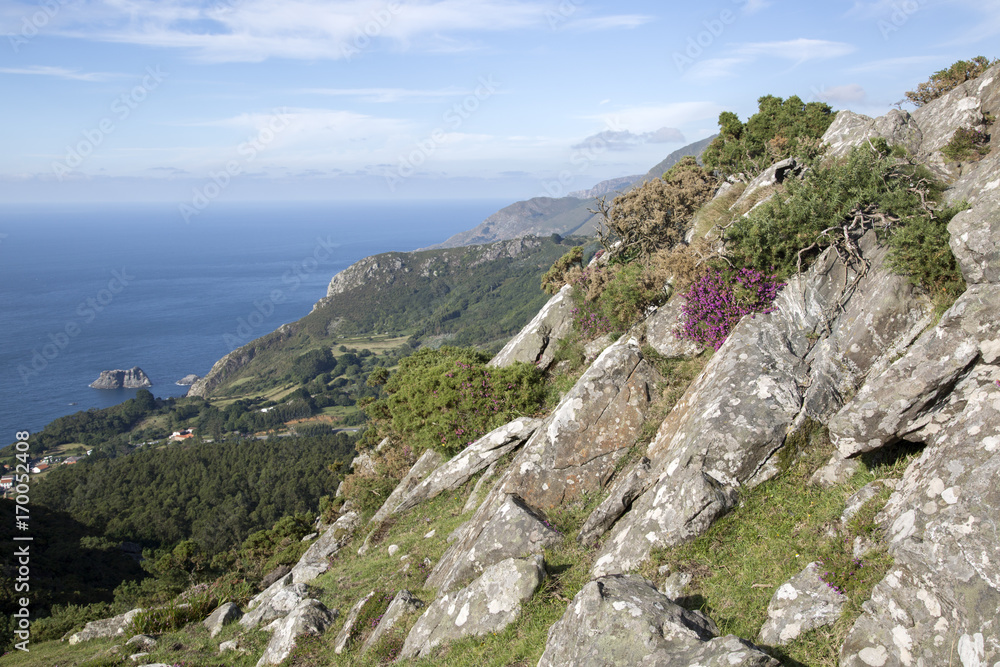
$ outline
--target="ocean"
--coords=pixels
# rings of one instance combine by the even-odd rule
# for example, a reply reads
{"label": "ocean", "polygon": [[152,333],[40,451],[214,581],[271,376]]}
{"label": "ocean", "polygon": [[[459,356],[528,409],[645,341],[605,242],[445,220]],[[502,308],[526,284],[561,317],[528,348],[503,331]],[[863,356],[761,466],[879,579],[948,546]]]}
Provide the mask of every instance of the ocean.
{"label": "ocean", "polygon": [[392,250],[405,251],[431,245],[473,227],[509,201],[448,201],[214,204],[185,225],[175,204],[0,205],[0,366],[5,373],[0,389],[0,446],[13,442],[17,431],[37,432],[52,419],[81,410],[111,406],[132,397],[136,390],[95,390],[88,386],[104,370],[140,366],[151,379],[154,396],[183,396],[188,388],[174,384],[187,374],[206,375],[213,363],[237,346],[308,314],[334,274],[363,257]]}

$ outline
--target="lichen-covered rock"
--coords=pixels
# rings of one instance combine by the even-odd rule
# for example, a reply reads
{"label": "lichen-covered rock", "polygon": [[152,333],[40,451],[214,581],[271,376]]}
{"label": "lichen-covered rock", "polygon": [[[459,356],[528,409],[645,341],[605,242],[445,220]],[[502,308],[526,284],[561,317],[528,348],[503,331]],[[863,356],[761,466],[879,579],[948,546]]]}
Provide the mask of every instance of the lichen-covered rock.
{"label": "lichen-covered rock", "polygon": [[462,512],[465,513],[473,511],[478,507],[483,497],[484,487],[488,484],[495,482],[494,476],[496,472],[497,462],[493,462],[487,468],[477,481],[469,495],[463,508]]}
{"label": "lichen-covered rock", "polygon": [[337,616],[337,612],[330,610],[317,599],[304,599],[289,614],[277,624],[268,645],[258,663],[257,667],[279,664],[289,656],[295,645],[295,640],[302,635],[321,635],[327,630]]}
{"label": "lichen-covered rock", "polygon": [[464,484],[473,476],[525,442],[538,428],[542,421],[536,419],[522,418],[513,421],[492,431],[464,449],[461,453],[439,466],[417,485],[409,491],[394,509],[393,513],[403,512],[446,491],[456,489]]}
{"label": "lichen-covered rock", "polygon": [[674,333],[682,325],[682,308],[685,304],[685,300],[680,293],[674,293],[667,302],[646,319],[646,339],[648,343],[656,352],[665,357],[692,357],[700,353],[702,348],[691,340],[679,337]]}
{"label": "lichen-covered rock", "polygon": [[545,575],[542,556],[537,555],[526,559],[510,558],[489,566],[478,579],[465,588],[440,598],[430,605],[411,630],[400,653],[402,659],[426,655],[438,645],[470,636],[481,636],[501,631],[520,615],[522,604],[531,598],[540,585]]}
{"label": "lichen-covered rock", "polygon": [[662,379],[657,371],[643,359],[637,341],[623,339],[606,349],[588,369],[562,400],[549,418],[528,441],[513,462],[514,474],[504,489],[508,493],[518,495],[530,506],[546,510],[559,506],[586,492],[599,491],[608,482],[616,463],[636,441],[651,401],[655,383]]}
{"label": "lichen-covered rock", "polygon": [[427,476],[444,463],[444,456],[436,450],[427,449],[418,459],[369,522],[370,525],[376,525],[392,514],[407,495],[417,487]]}
{"label": "lichen-covered rock", "polygon": [[214,638],[220,633],[225,626],[240,619],[243,615],[238,605],[232,602],[227,602],[218,607],[203,621],[203,625],[209,630],[210,637]]}
{"label": "lichen-covered rock", "polygon": [[409,613],[415,612],[424,606],[424,602],[414,597],[408,590],[400,590],[394,598],[382,616],[378,624],[366,640],[360,651],[362,654],[377,644],[381,638],[391,631],[400,618]]}
{"label": "lichen-covered rock", "polygon": [[643,457],[629,469],[629,471],[613,484],[605,500],[590,514],[578,533],[577,539],[582,545],[593,546],[597,541],[631,506],[632,502],[652,484],[653,480],[650,476],[651,464],[649,458]]}
{"label": "lichen-covered rock", "polygon": [[291,583],[291,573],[262,593],[257,596],[251,601],[252,609],[238,620],[239,624],[246,629],[253,629],[284,617],[299,604],[310,596],[310,591],[305,583]]}
{"label": "lichen-covered rock", "polygon": [[870,232],[859,243],[869,266],[856,282],[857,268],[847,268],[833,252],[824,253],[807,273],[792,278],[776,299],[774,312],[743,319],[664,421],[646,453],[653,463],[651,486],[633,502],[631,510],[613,527],[594,565],[594,576],[628,571],[638,566],[654,546],[670,546],[698,535],[734,504],[739,487],[767,480],[778,470],[772,459],[790,430],[806,416],[822,421],[830,418],[866,376],[884,367],[901,346],[914,339],[930,318],[930,303],[915,294],[905,278],[893,275],[884,267],[885,250]]}
{"label": "lichen-covered rock", "polygon": [[346,648],[356,624],[359,613],[364,605],[375,593],[375,591],[371,591],[355,603],[349,611],[346,617],[343,625],[334,642],[334,652],[338,655],[342,654]]}
{"label": "lichen-covered rock", "polygon": [[1000,356],[1000,286],[976,285],[967,290],[945,314],[935,328],[926,332],[910,349],[905,356],[892,365],[887,371],[866,384],[851,401],[829,423],[831,437],[844,457],[874,450],[901,439],[920,440],[918,431],[925,428],[934,430],[939,427],[932,423],[938,405],[962,377],[966,376],[977,363],[994,364]]}
{"label": "lichen-covered rock", "polygon": [[891,145],[899,145],[904,147],[911,153],[915,154],[920,150],[923,134],[915,119],[907,111],[895,110],[875,119],[848,110],[838,111],[834,120],[822,138],[822,143],[829,145],[824,155],[827,159],[845,157],[855,147],[869,140],[883,138]]}
{"label": "lichen-covered rock", "polygon": [[1000,284],[1000,202],[1000,151],[994,153],[980,161],[970,173],[959,181],[949,197],[952,202],[966,200],[972,208],[956,215],[949,223],[950,246],[965,279],[969,285],[984,283]]}
{"label": "lichen-covered rock", "polygon": [[131,623],[135,616],[143,610],[138,608],[111,618],[88,622],[83,629],[71,635],[68,641],[71,645],[99,638],[113,637],[124,634],[126,629]]}
{"label": "lichen-covered rock", "polygon": [[311,581],[329,569],[329,557],[336,553],[350,541],[361,522],[360,517],[356,512],[349,512],[342,515],[324,532],[322,536],[311,545],[292,569],[290,575],[293,583],[302,583]]}
{"label": "lichen-covered rock", "polygon": [[846,525],[868,502],[877,497],[886,490],[890,488],[895,488],[895,482],[891,480],[874,480],[857,491],[847,498],[845,502],[845,507],[841,514],[840,521],[842,525]]}
{"label": "lichen-covered rock", "polygon": [[537,667],[562,667],[570,664],[576,667],[630,667],[634,665],[689,666],[695,665],[708,666],[776,667],[778,663],[749,644],[731,636],[716,638],[718,631],[713,622],[702,614],[684,609],[659,592],[648,582],[638,577],[621,575],[600,578],[585,585],[570,604],[561,619],[549,629],[547,645]]}
{"label": "lichen-covered rock", "polygon": [[504,367],[520,361],[534,364],[544,370],[548,368],[554,359],[558,341],[565,337],[572,329],[573,322],[572,311],[575,306],[571,295],[572,287],[566,284],[557,294],[552,297],[532,320],[512,339],[504,347],[488,364],[492,366]]}
{"label": "lichen-covered rock", "polygon": [[767,609],[768,619],[760,631],[759,640],[764,645],[785,645],[802,634],[816,628],[832,624],[838,619],[847,600],[845,596],[834,589],[821,579],[819,564],[814,562],[808,564],[802,571],[780,586],[771,599]]}
{"label": "lichen-covered rock", "polygon": [[860,466],[859,462],[854,459],[846,459],[838,452],[834,452],[827,464],[816,470],[810,478],[810,483],[825,488],[829,488],[844,483],[850,479]]}
{"label": "lichen-covered rock", "polygon": [[485,523],[470,528],[463,537],[450,548],[455,550],[454,558],[443,558],[429,576],[426,586],[438,589],[439,595],[452,589],[483,573],[490,566],[506,559],[522,557],[540,553],[544,549],[563,540],[563,535],[551,527],[539,516],[516,497],[508,496]]}
{"label": "lichen-covered rock", "polygon": [[751,181],[737,200],[732,206],[732,210],[743,208],[761,190],[768,187],[773,187],[784,182],[788,178],[799,174],[803,168],[793,156],[773,164],[762,172]]}
{"label": "lichen-covered rock", "polygon": [[140,651],[148,653],[158,644],[155,638],[149,635],[144,634],[140,634],[132,637],[126,642],[126,646],[136,648]]}

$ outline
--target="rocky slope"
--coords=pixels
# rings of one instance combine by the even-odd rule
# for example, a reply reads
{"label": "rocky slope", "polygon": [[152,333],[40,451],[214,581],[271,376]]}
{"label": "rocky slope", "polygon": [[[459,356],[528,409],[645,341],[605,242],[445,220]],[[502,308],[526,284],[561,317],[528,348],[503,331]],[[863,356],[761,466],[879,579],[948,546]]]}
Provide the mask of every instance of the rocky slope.
{"label": "rocky slope", "polygon": [[[561,616],[548,622],[545,647],[532,654],[536,665],[778,666],[779,646],[836,621],[848,599],[828,584],[818,563],[805,563],[791,579],[760,584],[773,590],[767,621],[749,637],[726,634],[682,594],[685,573],[659,573],[660,586],[639,574],[659,552],[702,535],[754,488],[777,476],[792,438],[807,422],[827,426],[836,451],[810,482],[823,488],[842,484],[861,458],[906,443],[921,450],[897,480],[876,480],[848,498],[842,519],[823,527],[835,540],[847,539],[849,518],[868,502],[880,503],[870,543],[854,542],[856,556],[882,548],[893,560],[867,600],[851,600],[860,610],[839,649],[839,665],[865,667],[1000,664],[1000,485],[1000,153],[962,166],[941,160],[940,149],[955,130],[976,121],[976,111],[1000,115],[1000,65],[912,114],[896,113],[875,120],[848,113],[839,116],[824,138],[836,155],[875,136],[906,146],[951,181],[950,198],[971,204],[950,223],[951,245],[969,289],[937,320],[930,300],[886,267],[886,250],[871,232],[860,241],[864,261],[846,264],[831,250],[785,286],[772,313],[744,318],[643,445],[639,428],[652,417],[663,379],[646,355],[649,348],[690,355],[672,341],[678,306],[674,299],[620,340],[609,343],[545,419],[517,420],[490,433],[449,462],[425,453],[369,523],[347,505],[291,572],[254,598],[241,625],[267,628],[271,639],[257,665],[280,663],[297,636],[336,630],[348,637],[366,599],[344,597],[339,588],[351,582],[345,569],[326,574],[339,551],[362,544],[346,561],[366,560],[412,573],[409,554],[378,542],[395,525],[432,523],[430,504],[461,492],[466,521],[448,532],[433,530],[407,543],[412,552],[437,544],[418,580],[425,600],[400,589],[382,619],[405,635],[400,659],[424,656],[446,665],[463,656],[446,648],[456,641],[466,652],[498,635],[544,598],[559,600]],[[491,363],[498,366],[525,359],[543,364],[570,316],[560,292]],[[590,571],[568,600],[544,586],[573,563],[549,568],[548,558],[561,550],[579,549]],[[571,505],[591,508],[574,544],[548,520]],[[309,589],[329,577],[326,602],[352,609],[342,623]],[[341,648],[360,657],[370,646],[351,647],[346,639]]]}

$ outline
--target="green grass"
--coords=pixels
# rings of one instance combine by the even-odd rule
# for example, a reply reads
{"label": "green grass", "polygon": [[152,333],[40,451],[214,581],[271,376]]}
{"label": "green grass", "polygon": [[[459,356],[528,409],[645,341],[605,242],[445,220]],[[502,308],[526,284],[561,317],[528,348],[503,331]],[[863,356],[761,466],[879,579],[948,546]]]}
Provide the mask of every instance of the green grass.
{"label": "green grass", "polygon": [[680,599],[683,605],[706,612],[717,624],[722,634],[730,633],[753,641],[767,617],[766,608],[776,589],[812,561],[823,561],[825,580],[843,589],[850,601],[839,621],[833,626],[808,632],[790,645],[773,650],[787,664],[836,665],[839,648],[872,589],[892,563],[882,546],[865,555],[860,566],[852,559],[851,544],[856,535],[879,539],[873,515],[885,504],[887,493],[872,501],[835,538],[829,535],[838,525],[846,498],[873,479],[900,476],[912,452],[892,460],[870,461],[847,483],[827,490],[807,483],[811,474],[828,460],[833,448],[824,429],[813,423],[792,439],[790,449],[798,452],[782,460],[784,471],[775,478],[752,489],[742,490],[739,506],[692,542],[669,549],[658,549],[640,571],[646,577],[660,581],[659,566],[694,575],[688,597]]}

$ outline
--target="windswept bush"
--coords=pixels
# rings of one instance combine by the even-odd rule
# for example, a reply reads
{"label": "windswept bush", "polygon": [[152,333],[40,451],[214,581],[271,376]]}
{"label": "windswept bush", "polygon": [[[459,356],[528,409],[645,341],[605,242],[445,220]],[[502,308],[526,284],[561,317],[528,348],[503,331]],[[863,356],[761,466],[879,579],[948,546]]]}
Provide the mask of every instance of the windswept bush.
{"label": "windswept bush", "polygon": [[683,295],[685,303],[682,307],[682,323],[675,335],[695,342],[707,348],[718,349],[741,319],[747,314],[771,312],[773,303],[779,290],[785,286],[774,277],[749,268],[736,270],[715,268],[711,270],[691,285]]}
{"label": "windswept bush", "polygon": [[990,135],[984,131],[970,128],[959,128],[941,151],[950,161],[977,161],[990,153]]}
{"label": "windswept bush", "polygon": [[573,268],[583,268],[583,252],[584,248],[581,246],[576,246],[554,263],[552,267],[542,276],[541,287],[546,293],[554,295],[565,285],[569,282],[568,275]]}
{"label": "windswept bush", "polygon": [[920,83],[915,91],[907,91],[905,94],[908,101],[920,107],[940,97],[965,82],[980,76],[990,67],[1000,61],[996,60],[991,61],[981,55],[967,61],[963,60],[957,61],[947,68],[937,71],[926,82]]}
{"label": "windswept bush", "polygon": [[623,333],[642,318],[649,307],[661,303],[666,295],[663,281],[657,279],[655,272],[637,263],[589,268],[579,273],[574,280],[574,297],[578,304],[573,313],[575,326],[585,340],[590,340],[607,333]]}
{"label": "windswept bush", "polygon": [[368,405],[365,409],[379,436],[390,436],[394,441],[407,443],[418,453],[429,448],[435,448],[450,457],[490,431],[519,416],[533,414],[544,404],[545,390],[541,372],[532,364],[517,363],[505,368],[487,367],[488,356],[475,350],[444,347],[439,350],[423,349],[402,360],[398,371],[390,377],[383,388],[384,397]]}

